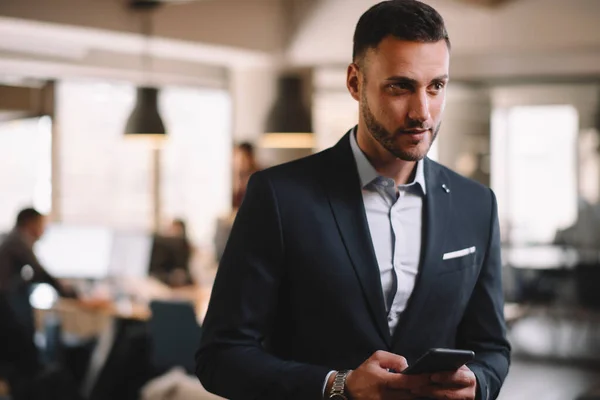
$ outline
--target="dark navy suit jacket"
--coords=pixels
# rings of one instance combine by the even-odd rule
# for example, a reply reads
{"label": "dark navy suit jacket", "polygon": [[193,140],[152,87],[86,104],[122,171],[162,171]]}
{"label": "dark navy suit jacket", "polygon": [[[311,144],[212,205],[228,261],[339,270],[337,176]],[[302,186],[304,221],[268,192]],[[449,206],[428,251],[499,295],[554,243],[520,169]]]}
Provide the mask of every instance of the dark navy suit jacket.
{"label": "dark navy suit jacket", "polygon": [[[425,158],[426,199],[424,205],[421,265],[415,288],[394,334],[389,333],[379,271],[368,227],[357,170],[347,134],[336,146],[315,155],[254,174],[235,222],[216,277],[199,350],[196,355],[198,377],[207,390],[229,399],[321,400],[324,380],[330,370],[355,369],[378,349],[405,356],[410,364],[431,347],[471,349],[477,354],[469,366],[478,379],[478,399],[495,399],[508,372],[510,348],[505,336],[501,279],[500,240],[495,196],[490,189],[465,178],[430,160]],[[443,260],[443,254],[471,247],[476,251],[465,256]]]}

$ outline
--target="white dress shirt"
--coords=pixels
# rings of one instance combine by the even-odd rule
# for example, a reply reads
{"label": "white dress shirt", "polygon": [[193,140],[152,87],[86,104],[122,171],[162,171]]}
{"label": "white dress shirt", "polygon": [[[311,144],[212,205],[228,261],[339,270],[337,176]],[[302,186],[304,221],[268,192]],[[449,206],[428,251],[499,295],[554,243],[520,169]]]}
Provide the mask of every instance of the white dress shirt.
{"label": "white dress shirt", "polygon": [[[423,201],[426,191],[423,161],[418,161],[414,181],[409,184],[396,186],[393,179],[380,176],[359,147],[356,140],[356,128],[350,133],[350,142],[360,180],[364,205],[370,233],[379,269],[385,304],[391,303],[391,308],[387,309],[390,334],[393,335],[402,314],[413,291],[420,263]],[[393,293],[393,275],[395,271],[397,279],[397,291]],[[326,377],[323,387],[324,394],[328,378],[336,371],[331,371]]]}
{"label": "white dress shirt", "polygon": [[[423,199],[426,191],[423,161],[418,161],[414,182],[396,187],[394,179],[380,176],[360,149],[355,138],[356,129],[350,135],[351,146],[357,167],[361,184],[364,205],[374,250],[379,268],[385,304],[391,304],[391,309],[386,310],[388,314],[388,323],[391,335],[395,330],[399,320],[413,291],[420,261],[422,226]],[[395,270],[397,280],[397,290],[393,294],[393,274]]]}

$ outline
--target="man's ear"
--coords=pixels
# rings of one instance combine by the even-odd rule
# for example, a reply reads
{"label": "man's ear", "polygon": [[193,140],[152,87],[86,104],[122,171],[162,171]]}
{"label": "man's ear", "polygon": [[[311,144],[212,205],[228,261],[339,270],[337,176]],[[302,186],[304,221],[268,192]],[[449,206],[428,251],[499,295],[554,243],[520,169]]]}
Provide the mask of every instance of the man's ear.
{"label": "man's ear", "polygon": [[360,101],[360,86],[359,77],[360,71],[358,65],[355,63],[353,63],[348,66],[347,73],[347,87],[351,95],[355,100]]}

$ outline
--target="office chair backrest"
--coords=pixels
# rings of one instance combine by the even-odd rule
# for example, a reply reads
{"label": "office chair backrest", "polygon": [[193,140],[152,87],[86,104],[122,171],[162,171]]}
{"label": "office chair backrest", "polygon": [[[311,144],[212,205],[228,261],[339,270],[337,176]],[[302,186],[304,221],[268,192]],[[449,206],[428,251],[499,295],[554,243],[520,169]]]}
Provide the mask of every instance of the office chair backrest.
{"label": "office chair backrest", "polygon": [[194,355],[200,342],[201,328],[197,322],[194,307],[190,302],[170,301],[151,301],[150,306],[152,315],[149,324],[149,333],[151,342],[152,362],[155,368],[160,372],[164,372],[176,366],[183,367],[188,373],[193,374],[195,370],[195,364]]}

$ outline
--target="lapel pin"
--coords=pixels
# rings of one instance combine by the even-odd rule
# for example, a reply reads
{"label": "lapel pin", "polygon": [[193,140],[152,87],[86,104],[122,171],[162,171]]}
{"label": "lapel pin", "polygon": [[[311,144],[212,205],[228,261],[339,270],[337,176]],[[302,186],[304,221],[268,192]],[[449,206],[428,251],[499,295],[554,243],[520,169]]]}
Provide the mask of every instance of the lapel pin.
{"label": "lapel pin", "polygon": [[450,188],[448,188],[446,184],[442,184],[442,187],[446,193],[450,193]]}

